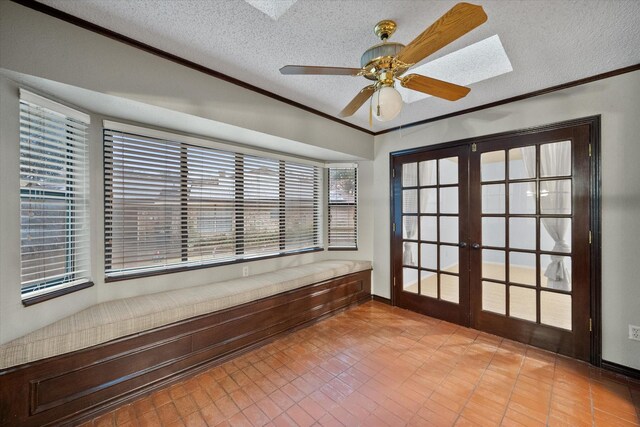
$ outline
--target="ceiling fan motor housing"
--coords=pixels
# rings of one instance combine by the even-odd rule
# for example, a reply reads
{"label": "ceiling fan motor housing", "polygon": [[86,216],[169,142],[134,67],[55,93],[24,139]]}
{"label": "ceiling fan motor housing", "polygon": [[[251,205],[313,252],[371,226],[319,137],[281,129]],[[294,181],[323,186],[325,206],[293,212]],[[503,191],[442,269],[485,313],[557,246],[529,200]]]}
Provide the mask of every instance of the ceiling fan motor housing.
{"label": "ceiling fan motor housing", "polygon": [[377,75],[383,71],[389,71],[391,70],[398,74],[405,70],[399,70],[393,60],[404,46],[402,43],[385,42],[373,46],[366,50],[361,57],[361,67],[366,70],[365,77],[370,80],[377,80]]}

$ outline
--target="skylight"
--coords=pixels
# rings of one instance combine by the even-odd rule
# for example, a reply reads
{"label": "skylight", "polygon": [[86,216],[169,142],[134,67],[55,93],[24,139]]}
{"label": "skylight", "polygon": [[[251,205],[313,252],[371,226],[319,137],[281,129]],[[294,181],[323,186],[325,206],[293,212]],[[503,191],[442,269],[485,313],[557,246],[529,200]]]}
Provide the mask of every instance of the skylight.
{"label": "skylight", "polygon": [[249,4],[262,12],[270,17],[274,20],[276,20],[286,12],[297,0],[244,0]]}
{"label": "skylight", "polygon": [[[498,35],[495,35],[437,59],[411,69],[406,74],[415,73],[465,86],[492,78],[513,71],[511,64]],[[406,89],[397,84],[397,88],[405,103],[412,103],[430,97],[430,95]]]}

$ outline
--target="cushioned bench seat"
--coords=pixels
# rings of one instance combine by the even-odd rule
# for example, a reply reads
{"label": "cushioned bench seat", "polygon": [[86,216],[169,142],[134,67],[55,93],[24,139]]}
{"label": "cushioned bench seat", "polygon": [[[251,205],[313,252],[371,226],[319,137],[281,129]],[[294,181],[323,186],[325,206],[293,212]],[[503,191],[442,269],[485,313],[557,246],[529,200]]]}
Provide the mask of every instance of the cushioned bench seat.
{"label": "cushioned bench seat", "polygon": [[0,346],[0,369],[6,368],[74,351],[193,317],[224,309],[344,275],[372,269],[370,261],[354,261],[332,260],[283,269],[272,272],[205,285],[110,301],[98,304]]}

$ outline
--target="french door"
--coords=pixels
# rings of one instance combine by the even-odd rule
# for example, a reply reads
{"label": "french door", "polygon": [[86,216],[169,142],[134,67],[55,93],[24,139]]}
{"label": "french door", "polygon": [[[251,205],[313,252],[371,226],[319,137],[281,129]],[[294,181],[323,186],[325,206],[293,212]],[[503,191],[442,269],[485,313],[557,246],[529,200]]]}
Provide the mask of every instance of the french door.
{"label": "french door", "polygon": [[590,196],[590,126],[585,124],[561,127],[520,134],[506,134],[392,155],[393,211],[392,255],[393,299],[396,305],[446,320],[585,360],[590,360],[591,299]]}

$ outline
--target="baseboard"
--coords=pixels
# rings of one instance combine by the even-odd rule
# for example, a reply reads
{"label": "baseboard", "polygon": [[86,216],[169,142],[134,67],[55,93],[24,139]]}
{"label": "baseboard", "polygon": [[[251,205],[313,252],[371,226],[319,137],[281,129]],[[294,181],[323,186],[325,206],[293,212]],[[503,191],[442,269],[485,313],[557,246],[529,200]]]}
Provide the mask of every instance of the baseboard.
{"label": "baseboard", "polygon": [[391,300],[388,298],[383,297],[376,295],[372,295],[372,300],[378,302],[389,305],[392,305]]}
{"label": "baseboard", "polygon": [[601,368],[618,374],[621,374],[633,379],[640,380],[640,370],[615,363],[613,362],[602,360]]}

